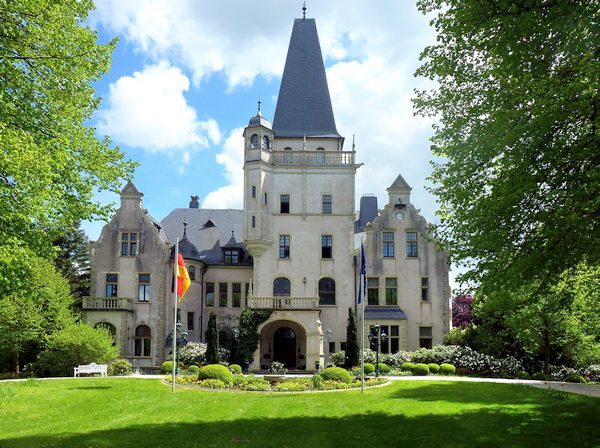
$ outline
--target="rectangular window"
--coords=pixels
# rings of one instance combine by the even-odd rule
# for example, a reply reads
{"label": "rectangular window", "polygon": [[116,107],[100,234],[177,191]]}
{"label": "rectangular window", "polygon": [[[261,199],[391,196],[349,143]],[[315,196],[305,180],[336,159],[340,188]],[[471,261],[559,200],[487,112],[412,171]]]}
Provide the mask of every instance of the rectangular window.
{"label": "rectangular window", "polygon": [[253,185],[252,188],[252,198],[256,198],[257,193],[256,186]]}
{"label": "rectangular window", "polygon": [[121,256],[137,256],[138,250],[138,233],[134,232],[121,232]]}
{"label": "rectangular window", "polygon": [[379,305],[379,279],[375,277],[371,277],[367,279],[367,301],[368,305]]}
{"label": "rectangular window", "polygon": [[[249,283],[246,283],[245,286],[244,297],[247,299],[247,297],[250,293]],[[247,300],[246,299],[244,302],[246,307],[247,305]]]}
{"label": "rectangular window", "polygon": [[432,347],[432,327],[428,326],[430,327],[419,327],[419,346],[422,348],[426,348],[431,349]]}
{"label": "rectangular window", "polygon": [[421,300],[425,301],[429,301],[429,288],[428,277],[422,277],[421,280]]}
{"label": "rectangular window", "polygon": [[384,231],[382,234],[382,257],[394,257],[394,232],[388,231]]}
{"label": "rectangular window", "polygon": [[227,292],[228,287],[227,283],[220,283],[219,286],[219,306],[222,307],[227,307],[228,303],[227,294],[228,296],[228,290]]}
{"label": "rectangular window", "polygon": [[406,231],[406,257],[418,257],[418,239],[417,232],[413,231]]}
{"label": "rectangular window", "polygon": [[150,302],[150,274],[138,274],[138,302]]}
{"label": "rectangular window", "polygon": [[105,296],[108,297],[118,297],[118,274],[106,274],[106,283]]}
{"label": "rectangular window", "polygon": [[386,293],[385,291],[386,297],[386,305],[397,305],[397,278],[385,278]]}
{"label": "rectangular window", "polygon": [[280,235],[279,250],[279,258],[290,258],[290,235]]}
{"label": "rectangular window", "polygon": [[194,330],[195,318],[195,313],[193,312],[188,312],[187,315],[187,327],[188,331],[192,331]]}
{"label": "rectangular window", "polygon": [[390,353],[389,348],[389,334],[390,336],[389,330],[389,326],[383,325],[382,325],[380,329],[380,335],[384,334],[386,335],[386,339],[385,341],[381,340],[381,352],[382,354],[386,354]]}
{"label": "rectangular window", "polygon": [[280,195],[280,213],[285,214],[289,214],[290,210],[290,196],[287,194],[284,194]]}
{"label": "rectangular window", "polygon": [[326,194],[322,195],[322,214],[332,214],[332,195],[330,194]]}
{"label": "rectangular window", "polygon": [[391,325],[390,328],[390,333],[388,334],[389,338],[388,337],[390,348],[390,353],[396,353],[398,352],[400,348],[399,339],[399,326],[395,325]]}
{"label": "rectangular window", "polygon": [[214,306],[214,283],[206,283],[206,293],[205,302],[207,307],[211,307]]}
{"label": "rectangular window", "polygon": [[136,337],[135,341],[134,356],[141,357],[147,357],[151,356],[151,339],[148,337]]}
{"label": "rectangular window", "polygon": [[239,262],[239,252],[236,250],[225,250],[224,253],[224,263],[227,264],[238,264]]}
{"label": "rectangular window", "polygon": [[346,342],[341,342],[340,346],[341,344],[340,350],[346,351],[344,350],[346,350],[346,346],[347,346]]}
{"label": "rectangular window", "polygon": [[329,342],[329,352],[330,354],[335,353],[335,342]]}
{"label": "rectangular window", "polygon": [[251,224],[252,228],[255,228],[256,226],[256,217],[253,215],[252,214],[251,220]]}
{"label": "rectangular window", "polygon": [[264,194],[264,204],[266,205],[268,202],[268,196],[266,192]]}
{"label": "rectangular window", "polygon": [[333,258],[332,257],[332,235],[322,235],[322,258],[327,259]]}
{"label": "rectangular window", "polygon": [[233,283],[232,286],[232,306],[235,307],[240,307],[241,305],[241,283]]}

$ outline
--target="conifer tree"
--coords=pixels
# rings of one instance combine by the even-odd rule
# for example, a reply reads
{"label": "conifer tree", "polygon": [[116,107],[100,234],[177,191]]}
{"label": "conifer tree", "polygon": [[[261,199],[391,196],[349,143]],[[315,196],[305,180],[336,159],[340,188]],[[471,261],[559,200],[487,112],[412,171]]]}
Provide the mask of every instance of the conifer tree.
{"label": "conifer tree", "polygon": [[209,316],[208,326],[206,336],[207,349],[206,354],[206,359],[208,364],[215,364],[219,363],[218,342],[217,318],[216,314],[211,312]]}
{"label": "conifer tree", "polygon": [[354,312],[352,308],[349,308],[347,327],[346,345],[345,356],[344,364],[346,368],[351,368],[359,364],[359,347],[358,343],[356,321]]}

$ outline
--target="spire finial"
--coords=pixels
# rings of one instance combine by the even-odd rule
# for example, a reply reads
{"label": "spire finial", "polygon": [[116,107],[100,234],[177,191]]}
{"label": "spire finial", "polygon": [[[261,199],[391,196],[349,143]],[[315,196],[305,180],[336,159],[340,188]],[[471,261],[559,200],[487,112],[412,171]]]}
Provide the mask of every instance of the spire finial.
{"label": "spire finial", "polygon": [[187,219],[184,218],[183,227],[184,225],[183,238],[181,239],[186,239],[187,237],[186,232],[187,226],[188,224]]}
{"label": "spire finial", "polygon": [[306,4],[306,0],[303,3],[303,8],[302,6],[303,14],[303,19],[307,18],[306,17],[306,9],[307,11]]}
{"label": "spire finial", "polygon": [[258,102],[258,108],[257,115],[261,116],[261,100],[259,95]]}
{"label": "spire finial", "polygon": [[355,151],[355,136],[353,133],[352,140],[352,151]]}

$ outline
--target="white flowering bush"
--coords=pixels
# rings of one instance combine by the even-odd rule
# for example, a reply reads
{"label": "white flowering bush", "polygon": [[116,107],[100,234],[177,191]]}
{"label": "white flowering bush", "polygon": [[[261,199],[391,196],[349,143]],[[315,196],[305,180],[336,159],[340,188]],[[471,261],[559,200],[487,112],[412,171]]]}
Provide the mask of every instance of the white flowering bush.
{"label": "white flowering bush", "polygon": [[550,376],[554,379],[558,381],[564,381],[570,376],[579,374],[579,372],[574,368],[562,366],[558,366],[550,365],[549,370]]}
{"label": "white flowering bush", "polygon": [[410,362],[411,352],[404,351],[400,351],[393,354],[386,354],[380,355],[380,362],[387,364],[392,367],[398,368],[405,362]]}
{"label": "white flowering bush", "polygon": [[594,382],[600,382],[600,364],[594,364],[581,369],[580,374],[581,374],[586,377],[589,381]]}
{"label": "white flowering bush", "polygon": [[206,363],[206,352],[207,346],[205,343],[197,342],[189,342],[183,347],[179,350],[179,361],[184,363],[186,365],[196,365],[200,366]]}
{"label": "white flowering bush", "polygon": [[343,367],[344,366],[345,358],[345,350],[341,350],[337,352],[330,355],[330,362],[335,366],[339,367]]}

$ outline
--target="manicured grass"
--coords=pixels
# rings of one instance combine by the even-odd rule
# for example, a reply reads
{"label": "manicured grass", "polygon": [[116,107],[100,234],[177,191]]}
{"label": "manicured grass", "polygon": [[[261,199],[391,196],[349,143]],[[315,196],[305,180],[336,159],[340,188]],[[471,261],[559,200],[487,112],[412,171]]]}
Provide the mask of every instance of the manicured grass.
{"label": "manicured grass", "polygon": [[433,447],[600,447],[600,399],[509,384],[425,381],[398,381],[389,386],[369,389],[362,395],[357,391],[314,393],[240,393],[178,389],[174,394],[158,380],[85,378],[0,384],[0,447],[124,447],[264,447]]}

